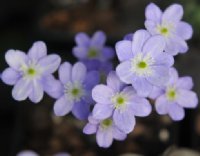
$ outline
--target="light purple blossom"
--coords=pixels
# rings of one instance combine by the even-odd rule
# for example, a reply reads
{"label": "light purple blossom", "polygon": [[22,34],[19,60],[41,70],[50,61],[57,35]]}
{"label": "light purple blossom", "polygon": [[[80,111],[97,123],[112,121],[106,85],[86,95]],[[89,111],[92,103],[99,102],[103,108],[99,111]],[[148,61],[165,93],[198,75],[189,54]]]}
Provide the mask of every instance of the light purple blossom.
{"label": "light purple blossom", "polygon": [[197,106],[198,102],[198,98],[195,92],[191,91],[193,84],[192,78],[188,76],[182,77],[179,78],[177,72],[175,68],[171,68],[170,71],[170,79],[166,86],[161,88],[154,88],[153,92],[150,94],[150,98],[155,99],[155,106],[157,113],[163,115],[168,114],[172,119],[176,121],[184,119],[185,113],[183,108],[194,108]]}
{"label": "light purple blossom", "polygon": [[174,4],[170,6],[163,12],[162,12],[158,6],[153,3],[150,3],[146,8],[145,14],[146,16],[145,26],[149,32],[153,35],[159,34],[163,36],[165,39],[166,46],[165,49],[166,52],[172,55],[177,55],[180,51],[180,53],[184,53],[188,51],[188,46],[185,40],[191,39],[193,32],[191,25],[185,22],[181,21],[181,20],[183,16],[183,10],[182,6],[178,4]]}
{"label": "light purple blossom", "polygon": [[[106,39],[106,35],[102,31],[98,31],[90,38],[87,34],[83,33],[78,33],[75,38],[75,39],[77,46],[73,48],[73,53],[76,58],[78,58],[79,61],[83,62],[86,66],[88,70],[96,70],[107,73],[107,72],[104,67],[104,64],[109,64],[109,65],[112,69],[112,64],[109,63],[114,56],[114,49],[108,46],[105,46]],[[108,73],[110,71],[109,69]]]}
{"label": "light purple blossom", "polygon": [[45,88],[50,96],[57,99],[57,100],[54,105],[54,111],[57,116],[63,116],[67,114],[72,111],[73,115],[77,117],[79,119],[87,119],[90,112],[90,106],[93,102],[91,95],[91,91],[94,86],[99,83],[99,75],[97,71],[93,71],[87,72],[86,66],[82,63],[78,62],[73,66],[68,62],[64,62],[60,67],[58,71],[59,76],[59,80],[56,80],[52,77],[47,80],[47,87]]}
{"label": "light purple blossom", "polygon": [[132,86],[124,86],[124,84],[120,81],[115,72],[110,72],[107,78],[107,85],[100,84],[94,87],[92,91],[92,96],[93,98],[96,103],[92,112],[92,115],[95,119],[102,120],[109,118],[113,116],[113,120],[115,124],[119,129],[125,133],[129,133],[134,129],[135,123],[135,116],[141,116],[141,117],[149,115],[151,111],[151,106],[149,102],[149,101],[144,98],[138,96]]}
{"label": "light purple blossom", "polygon": [[38,41],[39,42],[35,42],[28,52],[28,55],[23,52],[19,50],[8,50],[6,53],[5,58],[7,63],[10,67],[4,70],[2,74],[2,78],[3,82],[9,85],[14,85],[14,87],[12,91],[12,95],[15,100],[21,101],[26,99],[29,98],[32,102],[37,103],[41,101],[43,97],[44,92],[44,88],[43,81],[49,76],[56,71],[60,64],[61,60],[59,56],[54,54],[48,55],[47,54],[47,48],[44,42]]}
{"label": "light purple blossom", "polygon": [[111,118],[109,118],[102,120],[98,120],[91,116],[89,116],[88,121],[89,119],[89,123],[87,123],[83,130],[84,133],[87,134],[95,134],[96,132],[96,138],[97,144],[101,147],[106,148],[110,147],[114,139],[118,140],[120,141],[125,140],[127,135],[118,129]]}
{"label": "light purple blossom", "polygon": [[118,58],[121,62],[116,68],[116,72],[119,77],[123,82],[127,84],[131,84],[136,90],[139,95],[145,97],[149,95],[153,88],[153,86],[162,86],[168,81],[169,77],[169,68],[174,64],[174,60],[172,56],[168,54],[163,52],[165,46],[165,42],[163,37],[159,35],[156,35],[150,38],[150,34],[145,30],[139,30],[134,33],[133,41],[124,40],[116,43],[116,50]]}
{"label": "light purple blossom", "polygon": [[[40,155],[35,152],[30,150],[25,150],[20,152],[16,155],[19,156],[38,156]],[[71,156],[67,153],[61,152],[63,153],[59,153],[52,155],[55,156]]]}

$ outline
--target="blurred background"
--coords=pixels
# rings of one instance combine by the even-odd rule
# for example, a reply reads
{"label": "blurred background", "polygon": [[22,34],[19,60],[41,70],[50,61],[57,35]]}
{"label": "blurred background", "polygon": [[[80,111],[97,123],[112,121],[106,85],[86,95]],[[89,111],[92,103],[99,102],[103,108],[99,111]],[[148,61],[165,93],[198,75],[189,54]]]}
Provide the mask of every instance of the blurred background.
{"label": "blurred background", "polygon": [[[137,118],[137,124],[135,129],[124,142],[116,142],[108,149],[101,149],[96,145],[94,136],[89,136],[83,135],[82,130],[85,123],[78,121],[69,115],[62,118],[55,117],[52,112],[52,108],[54,100],[46,96],[39,104],[35,105],[28,101],[22,102],[17,102],[12,99],[11,94],[12,88],[0,82],[0,156],[15,156],[17,152],[27,149],[34,150],[42,156],[49,156],[59,152],[67,152],[74,156],[116,156],[127,153],[135,153],[153,156],[159,155],[163,153],[168,149],[167,153],[177,147],[185,147],[193,150],[200,151],[200,113],[199,109],[191,110],[187,110],[185,119],[180,122],[173,122],[166,116],[160,116],[153,112],[151,116],[145,119]],[[28,50],[34,41],[41,40],[45,41],[48,47],[49,54],[55,52],[62,56],[63,61],[67,60],[73,63],[77,60],[72,56],[71,50],[75,44],[74,39],[75,33],[83,31],[91,34],[97,30],[101,30],[105,31],[108,37],[107,44],[112,46],[126,34],[144,28],[144,13],[145,7],[152,1],[146,0],[27,0],[0,0],[0,68],[1,72],[7,66],[4,59],[5,52],[9,49],[20,49],[24,51]],[[182,4],[185,11],[184,20],[192,24],[194,31],[193,39],[189,41],[190,50],[186,54],[177,56],[175,65],[180,73],[181,76],[186,75],[192,75],[195,85],[194,90],[200,95],[200,17],[200,0],[179,0],[178,3]],[[170,0],[164,1],[159,0],[155,1],[159,6],[163,9],[176,1]]]}

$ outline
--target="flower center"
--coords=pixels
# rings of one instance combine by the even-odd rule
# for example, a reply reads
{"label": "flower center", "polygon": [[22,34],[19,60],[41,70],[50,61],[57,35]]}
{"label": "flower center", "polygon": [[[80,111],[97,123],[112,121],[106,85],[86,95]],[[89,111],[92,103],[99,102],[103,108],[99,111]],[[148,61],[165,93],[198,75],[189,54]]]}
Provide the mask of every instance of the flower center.
{"label": "flower center", "polygon": [[160,33],[165,36],[168,35],[169,32],[167,28],[165,27],[163,27],[160,29]]}
{"label": "flower center", "polygon": [[166,95],[167,93],[167,99],[171,101],[175,100],[177,96],[176,90],[174,88],[170,88],[168,89]]}
{"label": "flower center", "polygon": [[65,89],[64,91],[67,96],[72,100],[77,102],[81,100],[81,99],[85,94],[85,92],[83,88],[82,84],[78,83],[79,82],[74,83],[70,83],[72,82],[68,83],[65,85]]}
{"label": "flower center", "polygon": [[138,63],[138,67],[143,69],[147,67],[147,66],[146,62],[142,61]]}
{"label": "flower center", "polygon": [[88,53],[88,58],[92,58],[90,59],[95,58],[98,56],[98,51],[95,49],[90,49]]}
{"label": "flower center", "polygon": [[124,95],[120,93],[116,95],[112,98],[113,105],[114,103],[114,108],[116,109],[120,109],[125,107],[126,106],[126,102],[127,100],[125,96],[126,95]]}
{"label": "flower center", "polygon": [[103,129],[110,128],[108,127],[112,126],[113,122],[111,119],[106,119],[104,120],[100,123],[100,124]]}
{"label": "flower center", "polygon": [[150,66],[154,63],[154,62],[153,58],[149,55],[148,54],[144,56],[142,53],[140,53],[136,55],[131,61],[131,72],[132,72],[138,76],[144,77],[146,76],[150,76],[152,74],[152,70]]}
{"label": "flower center", "polygon": [[36,74],[36,70],[34,68],[30,68],[27,70],[27,74],[31,76],[34,76]]}

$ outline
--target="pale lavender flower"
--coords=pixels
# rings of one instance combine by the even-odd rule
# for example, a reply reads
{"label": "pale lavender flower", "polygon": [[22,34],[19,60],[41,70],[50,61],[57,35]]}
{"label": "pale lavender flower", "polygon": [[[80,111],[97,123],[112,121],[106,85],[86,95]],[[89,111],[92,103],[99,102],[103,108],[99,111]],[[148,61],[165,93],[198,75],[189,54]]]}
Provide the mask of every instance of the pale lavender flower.
{"label": "pale lavender flower", "polygon": [[73,53],[76,58],[78,58],[78,60],[82,62],[86,65],[87,69],[92,70],[99,70],[104,72],[103,64],[107,64],[106,63],[111,61],[111,60],[114,56],[114,49],[108,46],[105,46],[106,39],[106,35],[102,31],[98,31],[90,38],[87,34],[83,33],[78,33],[75,38],[75,39],[77,46],[73,48]]}
{"label": "pale lavender flower", "polygon": [[92,112],[92,116],[97,119],[99,120],[103,120],[109,118],[113,116],[113,120],[115,124],[119,129],[125,133],[129,133],[130,132],[134,129],[135,123],[135,116],[141,116],[141,117],[149,115],[151,111],[151,106],[149,102],[149,101],[144,98],[138,96],[132,86],[124,86],[124,84],[120,81],[115,72],[110,72],[107,78],[107,85],[100,84],[94,87],[92,91],[92,96],[96,103]]}
{"label": "pale lavender flower", "polygon": [[95,134],[96,132],[96,139],[97,143],[100,147],[107,148],[111,146],[114,139],[117,140],[121,141],[126,139],[127,135],[118,129],[118,127],[116,126],[111,118],[109,118],[102,120],[98,120],[93,117],[90,115],[88,119],[89,121],[86,125],[83,130],[84,133],[89,135],[91,134]]}
{"label": "pale lavender flower", "polygon": [[47,54],[47,48],[44,42],[38,41],[39,42],[35,42],[28,52],[27,56],[24,52],[23,52],[19,50],[10,50],[6,52],[5,58],[7,63],[10,67],[4,70],[2,74],[2,78],[3,82],[9,85],[14,85],[14,87],[12,91],[12,95],[15,100],[21,101],[26,99],[29,98],[32,102],[37,103],[41,101],[43,97],[44,91],[44,86],[43,82],[45,78],[49,76],[56,71],[60,64],[61,60],[59,56],[54,54],[48,55]]}
{"label": "pale lavender flower", "polygon": [[172,55],[177,55],[180,51],[180,53],[184,53],[188,51],[188,46],[185,40],[191,39],[193,32],[191,25],[185,22],[181,21],[181,20],[183,16],[183,10],[182,6],[178,4],[174,4],[170,6],[163,12],[162,12],[158,6],[153,3],[150,3],[146,8],[145,14],[146,16],[145,26],[149,32],[153,35],[159,34],[163,36],[165,39],[166,46],[165,49],[166,52]]}
{"label": "pale lavender flower", "polygon": [[176,121],[181,120],[183,119],[185,115],[184,108],[194,108],[197,106],[198,102],[198,98],[195,92],[191,91],[193,84],[192,78],[188,76],[182,77],[179,78],[177,72],[175,68],[171,68],[170,71],[170,78],[169,82],[164,86],[166,87],[158,88],[154,88],[153,92],[150,94],[150,98],[155,99],[155,106],[157,113],[163,115],[168,114],[172,119]]}
{"label": "pale lavender flower", "polygon": [[[38,156],[40,155],[35,152],[30,150],[25,150],[20,152],[16,155],[19,156]],[[71,156],[67,153],[61,152],[63,153],[59,153],[52,155],[55,156]]]}
{"label": "pale lavender flower", "polygon": [[57,99],[57,100],[54,105],[54,111],[57,116],[63,116],[67,114],[72,111],[73,115],[77,117],[79,119],[87,119],[88,116],[90,112],[90,106],[93,102],[91,95],[91,91],[94,86],[99,83],[99,75],[97,71],[93,71],[87,72],[86,66],[82,63],[78,62],[73,66],[68,62],[64,62],[60,67],[58,71],[59,76],[59,80],[56,80],[52,77],[47,80],[47,87],[45,88],[50,96]]}
{"label": "pale lavender flower", "polygon": [[25,150],[20,152],[16,155],[19,156],[38,156],[40,155],[35,152],[30,150]]}
{"label": "pale lavender flower", "polygon": [[152,36],[151,38],[150,35],[146,30],[139,30],[134,33],[133,41],[124,40],[116,43],[116,50],[118,58],[121,62],[116,68],[116,72],[120,79],[127,84],[131,84],[136,90],[139,95],[145,97],[149,95],[153,88],[153,86],[162,86],[168,81],[169,77],[169,68],[173,65],[174,61],[173,57],[168,54],[163,52],[165,46],[165,42],[163,37],[159,35]]}

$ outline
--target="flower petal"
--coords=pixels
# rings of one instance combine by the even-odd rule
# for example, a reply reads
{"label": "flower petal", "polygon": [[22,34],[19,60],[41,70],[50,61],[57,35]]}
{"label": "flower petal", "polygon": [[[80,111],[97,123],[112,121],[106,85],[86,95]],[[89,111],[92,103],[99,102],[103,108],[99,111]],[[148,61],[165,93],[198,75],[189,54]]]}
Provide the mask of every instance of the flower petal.
{"label": "flower petal", "polygon": [[82,33],[78,33],[75,37],[75,41],[78,46],[82,46],[85,47],[89,46],[90,40],[89,36],[87,34],[80,32]]}
{"label": "flower petal", "polygon": [[30,80],[21,78],[19,81],[18,80],[12,91],[12,95],[14,99],[18,101],[22,101],[26,99],[29,95],[31,91],[31,82]]}
{"label": "flower petal", "polygon": [[178,92],[177,95],[178,93],[177,98],[177,103],[181,106],[187,108],[195,108],[197,106],[198,102],[198,98],[196,94],[197,93],[195,93],[192,91],[181,89],[180,89],[176,92]]}
{"label": "flower petal", "polygon": [[130,109],[134,112],[132,113],[136,116],[143,117],[147,116],[151,113],[152,109],[152,108],[148,100],[144,98],[138,96],[134,96],[130,102]]}
{"label": "flower petal", "polygon": [[68,62],[64,62],[59,68],[58,72],[60,81],[63,83],[61,84],[66,84],[66,83],[71,81],[72,71],[72,65]]}
{"label": "flower petal", "polygon": [[170,77],[168,76],[170,76],[169,73],[169,68],[165,66],[152,66],[153,74],[151,76],[147,77],[147,80],[152,84],[159,87],[160,85],[161,87],[168,83]]}
{"label": "flower petal", "polygon": [[116,140],[120,140],[121,141],[125,140],[127,136],[126,133],[124,133],[121,131],[115,126],[113,128],[113,136]]}
{"label": "flower petal", "polygon": [[135,34],[132,33],[128,33],[130,34],[126,34],[123,38],[123,40],[125,40],[132,41],[133,39],[133,35]]}
{"label": "flower petal", "polygon": [[157,25],[157,23],[153,21],[149,20],[146,20],[145,23],[145,28],[153,35],[157,34],[157,29],[156,31]]}
{"label": "flower petal", "polygon": [[57,99],[61,97],[64,93],[64,88],[60,81],[56,80],[52,75],[48,76],[47,76],[43,78],[42,82],[44,89],[45,92],[51,97]]}
{"label": "flower petal", "polygon": [[120,110],[116,109],[114,112],[113,119],[116,126],[123,132],[127,134],[131,132],[134,128],[135,124],[135,119],[134,115],[131,110],[128,110],[128,109],[125,111],[121,112]]}
{"label": "flower petal", "polygon": [[158,55],[155,59],[156,65],[159,65],[171,67],[174,63],[174,57],[170,55],[167,53],[162,53]]}
{"label": "flower petal", "polygon": [[177,4],[174,4],[170,6],[164,11],[162,18],[162,22],[172,23],[176,23],[180,21],[182,19],[183,15],[183,7],[181,5]]}
{"label": "flower petal", "polygon": [[36,60],[36,61],[47,55],[47,48],[45,43],[41,41],[36,41],[38,42],[35,42],[29,50],[28,53],[28,57],[32,59],[32,60]]}
{"label": "flower petal", "polygon": [[98,103],[103,104],[110,104],[111,102],[111,98],[114,94],[113,90],[107,86],[102,84],[95,86],[92,91],[92,96],[94,100]]}
{"label": "flower petal", "polygon": [[164,92],[164,87],[158,87],[154,86],[152,91],[148,97],[151,99],[155,100],[157,97],[163,94],[164,94],[165,90]]}
{"label": "flower petal", "polygon": [[122,40],[124,41],[120,41],[116,43],[115,47],[118,59],[120,60],[118,61],[125,61],[131,59],[133,57],[132,48],[132,42],[127,40]]}
{"label": "flower petal", "polygon": [[104,61],[112,59],[115,55],[115,52],[113,48],[109,47],[104,47],[102,50],[102,54],[104,58]]}
{"label": "flower petal", "polygon": [[153,88],[153,85],[146,80],[145,78],[139,77],[136,79],[135,80],[132,84],[133,86],[136,90],[139,96],[146,97],[150,94]]}
{"label": "flower petal", "polygon": [[73,107],[72,112],[75,117],[80,120],[84,120],[87,119],[90,113],[90,104],[86,103],[86,102],[82,100],[80,101],[75,103]]}
{"label": "flower petal", "polygon": [[108,118],[112,115],[113,111],[113,107],[112,109],[111,105],[107,104],[97,104],[99,103],[95,104],[95,105],[92,112],[93,117],[99,120],[102,120]]}
{"label": "flower petal", "polygon": [[185,115],[185,113],[184,109],[180,106],[176,104],[172,104],[170,105],[169,106],[169,116],[175,121],[179,121],[183,119]]}
{"label": "flower petal", "polygon": [[54,112],[56,116],[63,116],[67,114],[71,111],[73,106],[73,102],[66,97],[66,95],[64,95],[56,101],[54,105]]}
{"label": "flower petal", "polygon": [[21,151],[21,152],[16,155],[18,156],[40,156],[38,154],[33,151],[27,150],[23,151]]}
{"label": "flower petal", "polygon": [[187,40],[191,38],[193,34],[193,30],[191,25],[185,22],[181,22],[183,21],[179,22],[176,28],[176,31],[177,35],[185,40]]}
{"label": "flower petal", "polygon": [[91,90],[94,86],[98,84],[100,80],[100,76],[98,71],[92,71],[88,72],[86,76],[85,80],[84,84],[85,82],[85,86],[87,90]]}
{"label": "flower petal", "polygon": [[161,96],[157,98],[155,104],[156,112],[161,115],[164,115],[168,113],[169,109],[169,105],[173,104],[171,103],[167,100],[167,99],[165,95],[161,95]]}
{"label": "flower petal", "polygon": [[83,63],[79,62],[77,62],[72,68],[72,81],[77,82],[83,82],[85,79],[87,70],[85,65]]}
{"label": "flower petal", "polygon": [[[137,31],[134,33],[132,44],[132,49],[134,56],[137,52],[138,53],[142,52],[142,47],[143,47],[145,42],[150,38],[150,33],[147,31],[142,29]],[[130,57],[129,58],[130,60]]]}
{"label": "flower petal", "polygon": [[167,86],[170,85],[174,85],[178,80],[179,75],[178,74],[177,70],[173,67],[172,66],[169,70],[169,74],[170,76],[169,80],[167,84]]}
{"label": "flower petal", "polygon": [[106,37],[105,33],[101,31],[97,31],[92,37],[91,40],[91,44],[90,42],[91,47],[97,47],[101,48],[105,43],[106,39]]}
{"label": "flower petal", "polygon": [[122,83],[118,76],[117,76],[115,71],[112,71],[108,74],[107,79],[107,85],[111,88],[112,88],[115,93],[119,92],[124,84]]}
{"label": "flower petal", "polygon": [[97,125],[91,124],[92,123],[87,123],[83,129],[83,133],[86,134],[95,134],[97,130]]}
{"label": "flower petal", "polygon": [[87,58],[88,52],[88,48],[84,47],[74,47],[72,51],[74,56],[78,58],[79,59],[83,59]]}
{"label": "flower petal", "polygon": [[177,55],[178,52],[182,53],[186,53],[188,50],[188,46],[186,42],[181,38],[178,36],[174,36],[168,39],[167,40],[165,50],[166,52],[172,55]]}
{"label": "flower petal", "polygon": [[101,127],[100,127],[97,132],[96,136],[97,144],[101,147],[106,148],[110,147],[113,141],[113,136],[112,129],[111,127],[106,129],[104,129]]}
{"label": "flower petal", "polygon": [[184,77],[180,77],[177,82],[176,84],[177,88],[185,89],[190,90],[192,89],[194,84],[193,85],[193,81],[191,77],[190,76],[186,76]]}
{"label": "flower petal", "polygon": [[44,57],[41,59],[40,60],[38,63],[43,70],[43,74],[51,74],[55,72],[58,68],[61,62],[61,60],[60,56],[59,56],[55,54],[50,54],[52,55],[49,55],[45,57]]}
{"label": "flower petal", "polygon": [[18,81],[21,76],[20,76],[19,72],[18,72],[15,70],[11,68],[9,68],[5,69],[2,73],[1,78],[4,83],[9,85],[13,85]]}
{"label": "flower petal", "polygon": [[131,61],[126,61],[121,63],[117,66],[116,71],[117,75],[120,79],[122,81],[127,84],[131,84],[132,83],[134,79],[134,75],[131,71]]}
{"label": "flower petal", "polygon": [[159,23],[161,20],[162,12],[160,8],[156,5],[153,3],[151,3],[146,7],[145,12],[145,16],[147,20],[149,20]]}
{"label": "flower petal", "polygon": [[29,98],[33,103],[37,103],[41,101],[43,97],[44,93],[42,84],[38,81],[37,80],[33,80],[31,84],[31,91],[29,95]]}
{"label": "flower petal", "polygon": [[151,55],[149,56],[155,56],[153,57],[157,56],[164,51],[165,45],[165,40],[162,36],[158,35],[156,35],[148,39],[144,45],[143,49],[142,51],[147,54]]}
{"label": "flower petal", "polygon": [[18,50],[8,50],[5,55],[5,57],[7,64],[11,67],[16,70],[20,70],[22,68],[20,67],[26,66],[26,64],[28,60],[27,55],[25,53]]}
{"label": "flower petal", "polygon": [[137,94],[136,93],[135,89],[131,86],[127,86],[120,92],[124,95],[129,99],[133,99],[131,98],[133,97]]}

